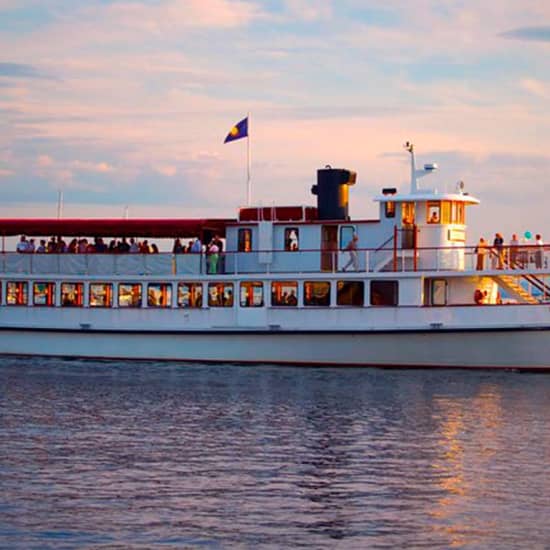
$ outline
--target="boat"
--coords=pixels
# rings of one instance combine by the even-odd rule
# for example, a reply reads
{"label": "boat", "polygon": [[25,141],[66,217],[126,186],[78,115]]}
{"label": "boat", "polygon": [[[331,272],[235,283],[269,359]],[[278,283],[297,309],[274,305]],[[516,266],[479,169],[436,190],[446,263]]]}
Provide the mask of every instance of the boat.
{"label": "boat", "polygon": [[[318,170],[312,190],[317,204],[305,206],[244,206],[233,219],[0,219],[3,247],[0,262],[0,354],[83,358],[296,365],[550,370],[550,297],[548,247],[523,241],[510,246],[487,244],[467,245],[467,212],[481,203],[459,182],[446,191],[419,185],[419,179],[436,171],[436,164],[416,165],[414,145],[405,144],[410,158],[410,189],[385,188],[374,198],[380,210],[378,219],[349,219],[349,194],[358,177],[354,171],[327,166]],[[28,254],[5,249],[6,238],[25,235],[37,239],[51,235],[90,241],[84,249]],[[195,249],[154,254],[128,250],[128,239],[162,239],[194,240]],[[113,254],[98,245],[108,238],[123,239],[126,249]]]}

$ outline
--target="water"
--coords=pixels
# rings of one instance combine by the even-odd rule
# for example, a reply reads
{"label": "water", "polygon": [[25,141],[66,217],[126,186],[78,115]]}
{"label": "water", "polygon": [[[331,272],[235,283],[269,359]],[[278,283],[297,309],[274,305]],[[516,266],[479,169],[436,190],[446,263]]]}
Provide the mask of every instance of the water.
{"label": "water", "polygon": [[114,363],[0,358],[0,548],[276,548],[305,546],[319,548],[550,548],[549,506],[550,502],[550,375],[507,372],[329,369]]}

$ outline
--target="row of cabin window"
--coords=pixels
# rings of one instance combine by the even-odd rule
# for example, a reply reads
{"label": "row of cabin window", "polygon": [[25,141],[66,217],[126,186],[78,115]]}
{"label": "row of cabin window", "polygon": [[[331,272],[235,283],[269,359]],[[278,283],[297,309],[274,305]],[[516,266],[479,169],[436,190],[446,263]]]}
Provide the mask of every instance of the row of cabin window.
{"label": "row of cabin window", "polygon": [[[454,201],[427,201],[426,222],[429,224],[465,224],[464,206],[464,202]],[[402,213],[402,223],[406,225],[415,223],[415,214],[414,203],[405,202],[401,203]],[[385,202],[385,214],[386,218],[394,218],[396,213],[396,203],[392,201]]]}
{"label": "row of cabin window", "polygon": [[[327,281],[304,281],[302,301],[304,306],[323,306],[327,307],[331,305],[331,283]],[[364,306],[364,281],[336,281],[336,304],[340,306]],[[272,281],[271,286],[271,305],[281,307],[295,307],[299,306],[297,281]],[[370,305],[394,306],[398,304],[398,281],[370,281]],[[201,308],[203,304],[203,283],[193,282],[180,282],[177,286],[177,306],[183,308]],[[234,299],[234,283],[226,282],[210,282],[207,287],[208,307],[233,307]],[[147,283],[146,305],[152,308],[172,308],[172,283]],[[239,302],[241,307],[261,307],[265,305],[264,296],[264,283],[260,281],[246,281],[240,283],[240,298]],[[118,283],[117,303],[119,308],[138,308],[143,305],[142,283]],[[114,283],[89,283],[88,288],[88,307],[113,307]],[[60,286],[60,305],[64,307],[83,307],[85,287],[83,282],[62,282]],[[32,305],[39,306],[56,306],[56,282],[33,282],[32,287]],[[29,283],[25,281],[7,281],[6,286],[6,304],[17,306],[29,305]]]}
{"label": "row of cabin window", "polygon": [[[284,251],[299,251],[299,227],[287,227],[284,232]],[[252,230],[249,228],[240,228],[238,231],[238,252],[250,252],[253,250],[252,241]],[[342,247],[348,244],[351,240],[356,230],[354,226],[340,226],[340,241]]]}

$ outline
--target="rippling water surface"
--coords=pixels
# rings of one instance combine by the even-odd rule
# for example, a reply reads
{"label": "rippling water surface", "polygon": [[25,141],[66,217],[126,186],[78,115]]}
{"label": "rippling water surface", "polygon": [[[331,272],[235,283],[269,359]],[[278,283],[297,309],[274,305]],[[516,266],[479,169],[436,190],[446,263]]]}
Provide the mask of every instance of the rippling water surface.
{"label": "rippling water surface", "polygon": [[11,548],[128,548],[237,547],[394,548],[398,547],[549,548],[550,456],[550,375],[503,372],[295,368],[116,363],[0,358],[0,546]]}

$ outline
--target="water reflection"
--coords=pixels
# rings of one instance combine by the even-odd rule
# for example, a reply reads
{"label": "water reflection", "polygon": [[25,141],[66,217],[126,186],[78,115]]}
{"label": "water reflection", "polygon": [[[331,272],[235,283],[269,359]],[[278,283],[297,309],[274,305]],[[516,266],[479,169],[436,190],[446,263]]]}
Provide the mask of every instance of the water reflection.
{"label": "water reflection", "polygon": [[411,546],[460,547],[511,547],[529,539],[533,547],[550,540],[550,532],[543,520],[549,486],[544,466],[550,452],[550,377],[509,373],[482,373],[340,369],[298,369],[188,366],[174,365],[6,360],[0,362],[0,541],[11,547],[108,544],[180,547],[185,545],[230,546],[398,547]]}

